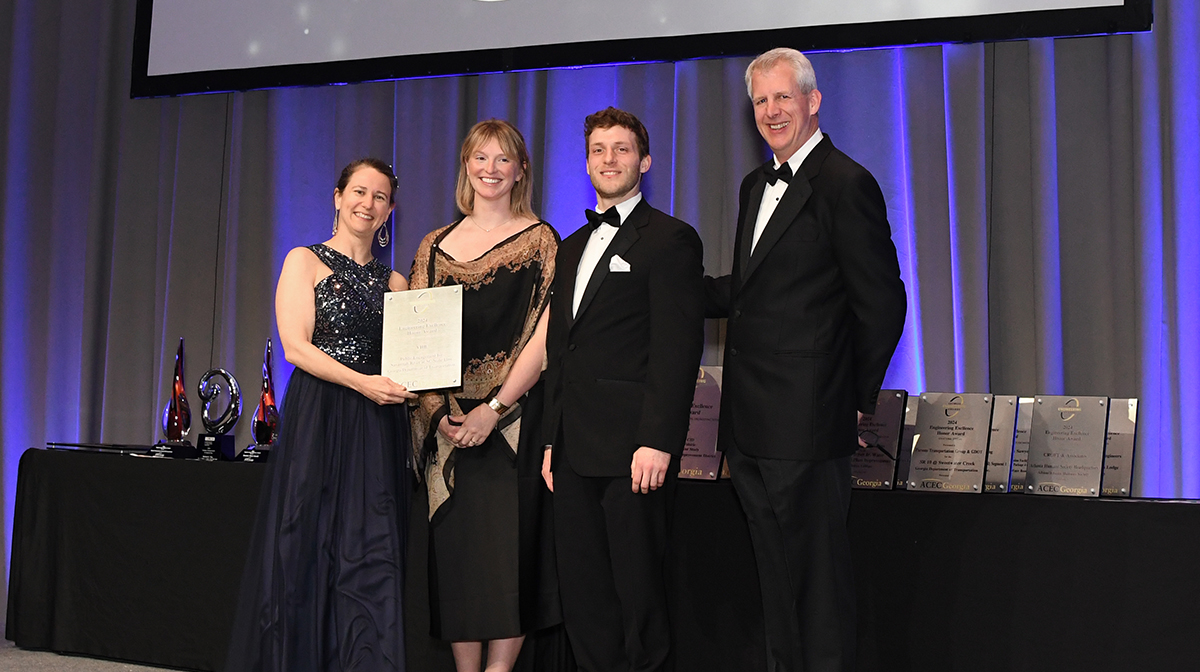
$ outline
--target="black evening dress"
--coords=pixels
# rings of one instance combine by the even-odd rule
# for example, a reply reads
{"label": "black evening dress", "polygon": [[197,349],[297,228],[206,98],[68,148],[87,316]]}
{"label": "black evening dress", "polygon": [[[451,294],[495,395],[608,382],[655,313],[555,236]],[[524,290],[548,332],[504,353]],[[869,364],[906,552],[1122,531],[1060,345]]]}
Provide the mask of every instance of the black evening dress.
{"label": "black evening dress", "polygon": [[[407,467],[408,425],[405,405],[378,405],[352,389],[322,380],[296,367],[290,378],[282,405],[280,431],[268,465],[243,579],[225,671],[401,671],[405,669],[403,618],[404,547],[410,477]],[[391,271],[375,259],[363,266],[323,244],[308,247],[334,273],[317,283],[313,344],[344,365],[364,373],[380,373],[383,298]]]}
{"label": "black evening dress", "polygon": [[411,277],[412,289],[460,284],[463,288],[463,386],[458,389],[423,395],[413,425],[430,504],[428,580],[430,592],[431,635],[447,641],[472,641],[511,638],[559,623],[560,619],[547,491],[540,474],[542,453],[540,440],[541,386],[536,384],[504,418],[481,446],[453,450],[446,441],[437,442],[436,425],[448,407],[452,414],[466,413],[494,395],[532,333],[549,299],[548,290],[553,276],[558,234],[544,221],[530,226],[473,260],[456,260],[438,246],[441,241],[459,222],[430,233],[418,249]]}

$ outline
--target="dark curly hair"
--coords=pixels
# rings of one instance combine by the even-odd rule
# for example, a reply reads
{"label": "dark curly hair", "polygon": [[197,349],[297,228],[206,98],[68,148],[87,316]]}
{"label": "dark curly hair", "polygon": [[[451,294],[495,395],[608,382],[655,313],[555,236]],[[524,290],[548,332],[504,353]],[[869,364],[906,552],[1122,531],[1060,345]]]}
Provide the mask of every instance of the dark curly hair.
{"label": "dark curly hair", "polygon": [[606,129],[616,126],[620,126],[629,130],[635,135],[640,159],[649,155],[649,139],[647,129],[637,117],[633,114],[617,108],[611,106],[586,117],[584,132],[586,153],[590,136],[596,128]]}

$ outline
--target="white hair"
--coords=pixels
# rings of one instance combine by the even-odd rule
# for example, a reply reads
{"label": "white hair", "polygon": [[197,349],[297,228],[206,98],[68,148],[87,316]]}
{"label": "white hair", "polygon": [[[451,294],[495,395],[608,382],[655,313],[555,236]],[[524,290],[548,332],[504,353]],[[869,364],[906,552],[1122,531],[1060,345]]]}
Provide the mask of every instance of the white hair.
{"label": "white hair", "polygon": [[748,96],[753,97],[751,82],[752,74],[769,71],[778,65],[783,64],[790,68],[793,72],[801,93],[806,95],[817,88],[815,72],[811,63],[805,55],[793,48],[779,47],[766,52],[755,58],[748,66],[745,73],[745,80]]}

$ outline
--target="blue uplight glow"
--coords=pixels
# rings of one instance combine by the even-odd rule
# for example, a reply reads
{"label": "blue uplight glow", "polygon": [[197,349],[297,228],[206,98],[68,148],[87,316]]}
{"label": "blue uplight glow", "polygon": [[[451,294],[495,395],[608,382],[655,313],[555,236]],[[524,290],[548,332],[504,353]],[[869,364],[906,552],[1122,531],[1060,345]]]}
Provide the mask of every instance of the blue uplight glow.
{"label": "blue uplight glow", "polygon": [[[29,283],[35,276],[27,271],[34,207],[26,198],[31,192],[33,153],[29,140],[34,122],[31,105],[11,105],[8,111],[7,146],[4,192],[3,261],[3,298],[0,348],[2,352],[3,374],[0,386],[0,426],[2,430],[4,518],[4,578],[8,579],[16,489],[20,455],[28,446],[41,444],[43,437],[37,436],[31,421],[43,414],[43,400],[30,398],[28,383],[38,373],[29,369],[31,350],[35,341],[29,338]],[[35,4],[34,0],[18,0],[14,8],[12,37],[11,100],[25,100],[32,96],[34,84],[32,30],[20,30],[32,21]]]}
{"label": "blue uplight glow", "polygon": [[1173,182],[1170,186],[1175,223],[1173,290],[1176,319],[1174,331],[1177,366],[1173,372],[1171,384],[1177,391],[1176,403],[1167,406],[1165,398],[1162,410],[1178,408],[1177,428],[1179,440],[1185,443],[1178,470],[1181,476],[1181,495],[1188,498],[1200,497],[1200,446],[1195,445],[1195,437],[1200,436],[1200,2],[1175,2],[1170,5],[1170,41],[1176,55],[1170,65],[1171,109],[1169,113],[1170,150]]}
{"label": "blue uplight glow", "polygon": [[907,296],[907,313],[904,331],[885,381],[885,386],[890,389],[904,389],[915,394],[927,391],[921,313],[921,292],[912,186],[912,172],[908,139],[904,130],[907,126],[907,111],[904,101],[905,68],[901,49],[892,50],[892,66],[895,79],[891,93],[893,106],[898,112],[896,137],[901,145],[894,154],[893,173],[904,178],[893,182],[898,194],[887,194],[892,197],[890,210],[899,212],[902,217],[896,218],[889,214]]}
{"label": "blue uplight glow", "polygon": [[[954,157],[954,142],[953,115],[951,111],[950,88],[948,83],[943,84],[943,114],[945,127],[947,180],[949,198],[948,203],[950,261],[954,355],[954,391],[967,391],[965,353],[963,302],[963,279],[960,268],[959,218]],[[942,49],[943,72],[949,70],[947,62],[950,56],[950,48]],[[949,78],[943,73],[943,79],[944,83]]]}

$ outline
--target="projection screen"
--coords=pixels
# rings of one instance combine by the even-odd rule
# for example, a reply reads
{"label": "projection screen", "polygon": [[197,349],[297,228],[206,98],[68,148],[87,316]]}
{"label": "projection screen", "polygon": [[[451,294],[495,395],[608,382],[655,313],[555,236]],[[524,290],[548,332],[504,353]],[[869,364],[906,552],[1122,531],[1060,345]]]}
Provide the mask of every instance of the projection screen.
{"label": "projection screen", "polygon": [[713,57],[754,53],[785,44],[807,51],[1149,30],[1153,16],[1149,0],[791,0],[490,0],[138,0],[132,92],[135,97],[604,64]]}

